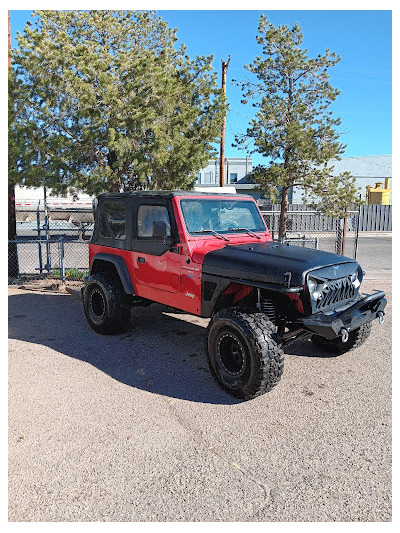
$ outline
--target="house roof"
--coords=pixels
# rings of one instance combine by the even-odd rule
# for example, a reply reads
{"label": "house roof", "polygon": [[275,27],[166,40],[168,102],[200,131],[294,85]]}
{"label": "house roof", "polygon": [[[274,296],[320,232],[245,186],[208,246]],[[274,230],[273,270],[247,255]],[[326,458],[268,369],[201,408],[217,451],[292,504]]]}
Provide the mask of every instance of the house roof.
{"label": "house roof", "polygon": [[347,157],[343,157],[340,161],[332,160],[328,164],[334,167],[334,175],[340,174],[342,172],[349,171],[354,176],[358,178],[392,178],[392,155],[381,155],[377,156],[369,156]]}

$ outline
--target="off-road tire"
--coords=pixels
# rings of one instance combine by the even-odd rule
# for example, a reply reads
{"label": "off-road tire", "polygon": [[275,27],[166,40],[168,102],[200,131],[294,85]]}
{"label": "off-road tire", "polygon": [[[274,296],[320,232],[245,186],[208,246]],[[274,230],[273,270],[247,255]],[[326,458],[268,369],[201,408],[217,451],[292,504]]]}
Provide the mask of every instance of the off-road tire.
{"label": "off-road tire", "polygon": [[210,321],[207,332],[206,351],[211,372],[219,385],[233,396],[244,399],[252,399],[271,390],[279,381],[283,372],[284,361],[280,338],[276,332],[276,328],[263,314],[237,308],[228,308],[217,312]]}
{"label": "off-road tire", "polygon": [[88,321],[93,330],[101,334],[108,335],[120,333],[126,330],[129,324],[130,319],[131,309],[129,298],[125,293],[119,279],[108,277],[103,274],[97,273],[89,277],[85,286],[83,297],[85,314]]}
{"label": "off-road tire", "polygon": [[371,333],[372,323],[370,322],[354,330],[349,333],[347,342],[343,342],[341,336],[334,339],[328,339],[315,335],[311,337],[311,340],[315,346],[327,352],[339,355],[343,354],[361,346],[367,339]]}

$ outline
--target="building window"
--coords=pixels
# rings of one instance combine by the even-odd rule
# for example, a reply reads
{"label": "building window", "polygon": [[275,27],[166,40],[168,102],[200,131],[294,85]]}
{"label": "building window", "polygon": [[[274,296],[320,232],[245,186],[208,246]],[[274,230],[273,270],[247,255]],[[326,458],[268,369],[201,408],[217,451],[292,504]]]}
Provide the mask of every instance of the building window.
{"label": "building window", "polygon": [[210,184],[214,183],[213,177],[213,173],[211,172],[205,172],[204,175],[204,184]]}
{"label": "building window", "polygon": [[201,184],[201,172],[199,172],[196,176],[196,184]]}
{"label": "building window", "polygon": [[237,173],[230,173],[230,183],[237,183],[238,179],[238,177]]}

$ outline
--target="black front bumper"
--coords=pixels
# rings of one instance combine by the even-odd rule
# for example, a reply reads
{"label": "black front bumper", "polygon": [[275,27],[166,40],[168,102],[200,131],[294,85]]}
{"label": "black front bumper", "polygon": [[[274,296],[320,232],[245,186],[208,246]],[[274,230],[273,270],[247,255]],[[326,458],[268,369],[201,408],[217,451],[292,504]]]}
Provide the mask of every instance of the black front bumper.
{"label": "black front bumper", "polygon": [[358,328],[364,324],[370,322],[379,316],[384,316],[384,311],[387,301],[384,297],[386,292],[380,291],[376,291],[374,294],[368,295],[352,304],[348,307],[342,310],[326,313],[320,312],[305,318],[298,320],[299,326],[308,331],[327,339],[332,339],[341,335],[343,329],[347,330],[348,332]]}

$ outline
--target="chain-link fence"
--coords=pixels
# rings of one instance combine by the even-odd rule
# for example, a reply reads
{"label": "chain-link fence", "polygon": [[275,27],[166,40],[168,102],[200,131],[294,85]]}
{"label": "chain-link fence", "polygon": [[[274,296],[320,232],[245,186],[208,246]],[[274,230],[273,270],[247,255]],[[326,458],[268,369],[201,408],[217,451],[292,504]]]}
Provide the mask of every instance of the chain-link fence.
{"label": "chain-link fence", "polygon": [[[287,229],[285,242],[289,242],[293,245],[304,246],[342,255],[356,259],[358,235],[358,211],[349,211],[347,215],[346,219],[342,219],[323,216],[320,212],[312,210],[303,205],[289,205]],[[279,230],[280,205],[266,205],[261,202],[259,205],[264,218],[274,240],[278,240]]]}
{"label": "chain-link fence", "polygon": [[9,257],[8,270],[9,282],[35,280],[39,279],[81,281],[88,272],[88,244],[94,228],[94,214],[93,209],[59,209],[55,208],[45,209],[23,208],[16,211],[16,240],[8,242],[8,253]]}
{"label": "chain-link fence", "polygon": [[[54,209],[46,211],[24,209],[17,211],[17,239],[8,243],[9,269],[9,281],[24,281],[38,279],[81,281],[88,272],[88,242],[92,234],[94,223],[93,210]],[[305,206],[290,205],[288,215],[288,229],[285,241],[292,245],[303,246],[345,255],[352,258],[356,257],[358,234],[358,212],[349,211],[346,220],[324,217],[318,212],[310,210]],[[280,206],[260,204],[260,208],[274,240],[278,240],[279,214]]]}
{"label": "chain-link fence", "polygon": [[45,240],[20,238],[14,241],[8,241],[9,257],[9,283],[18,280],[23,282],[39,279],[81,281],[88,273],[88,242],[84,241],[72,241],[61,236],[57,239],[51,239]]}

